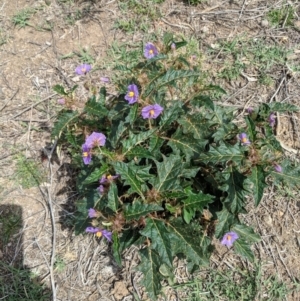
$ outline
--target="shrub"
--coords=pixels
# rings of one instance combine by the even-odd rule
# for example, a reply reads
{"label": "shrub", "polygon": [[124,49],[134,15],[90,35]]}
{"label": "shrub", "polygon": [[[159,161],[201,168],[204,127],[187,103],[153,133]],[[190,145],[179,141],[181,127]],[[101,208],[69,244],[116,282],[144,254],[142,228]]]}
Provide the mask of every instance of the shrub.
{"label": "shrub", "polygon": [[68,147],[74,164],[78,170],[77,187],[81,197],[77,204],[76,233],[90,232],[111,242],[115,260],[121,266],[121,252],[133,244],[140,247],[139,253],[141,261],[137,269],[144,273],[143,283],[150,298],[154,300],[160,291],[162,280],[172,281],[172,263],[175,256],[185,256],[190,271],[203,265],[208,265],[210,255],[213,251],[212,238],[222,239],[220,243],[234,248],[235,252],[250,260],[254,258],[250,245],[261,240],[252,228],[240,222],[240,214],[247,214],[245,208],[247,196],[251,196],[257,206],[261,200],[268,181],[285,182],[293,185],[299,183],[299,168],[283,158],[283,149],[274,134],[275,112],[298,110],[292,105],[277,103],[262,104],[244,115],[244,123],[234,123],[238,114],[235,108],[226,107],[214,102],[209,96],[211,91],[224,92],[221,88],[207,83],[206,77],[194,56],[190,56],[185,52],[186,40],[177,41],[171,34],[165,34],[162,44],[147,43],[144,47],[144,58],[141,50],[139,63],[119,65],[115,69],[118,74],[115,84],[119,92],[113,98],[107,96],[106,88],[102,87],[90,97],[82,111],[70,109],[75,102],[74,89],[66,92],[62,86],[55,86],[55,90],[65,97],[65,108],[60,112],[52,134],[60,139],[60,143]]}

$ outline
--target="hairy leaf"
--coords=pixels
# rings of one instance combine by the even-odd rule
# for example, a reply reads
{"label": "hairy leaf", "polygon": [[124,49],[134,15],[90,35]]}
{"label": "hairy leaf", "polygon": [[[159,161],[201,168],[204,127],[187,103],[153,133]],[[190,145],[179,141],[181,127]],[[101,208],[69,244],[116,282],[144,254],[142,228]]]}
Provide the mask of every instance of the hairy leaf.
{"label": "hairy leaf", "polygon": [[103,175],[107,172],[109,168],[107,164],[105,162],[100,168],[96,168],[86,177],[82,183],[83,184],[85,185],[88,184],[99,181],[100,178],[101,180],[102,175]]}
{"label": "hairy leaf", "polygon": [[156,300],[159,294],[161,289],[161,285],[160,281],[162,280],[162,276],[159,272],[160,262],[160,258],[157,252],[149,247],[139,251],[141,259],[140,263],[137,268],[138,271],[142,272],[143,276],[141,283],[145,288],[148,295],[151,300]]}
{"label": "hairy leaf", "polygon": [[[195,236],[191,230],[190,225],[184,224],[177,219],[172,222],[168,225],[168,229],[171,234],[172,246],[173,253],[177,254],[181,253],[185,255],[189,261],[193,262],[196,266],[203,265],[208,265],[208,258],[209,252],[204,252],[204,249],[207,248],[207,242],[204,238],[204,233],[202,237],[198,236],[195,240]],[[206,243],[203,245],[204,241]]]}
{"label": "hairy leaf", "polygon": [[183,208],[183,214],[185,222],[189,224],[192,218],[194,218],[196,211],[200,212],[201,213],[206,206],[210,203],[212,202],[214,197],[208,194],[205,194],[201,192],[195,193],[190,189],[192,188],[186,188],[185,191],[188,197],[182,201],[184,205]]}
{"label": "hairy leaf", "polygon": [[129,195],[131,193],[137,193],[145,200],[144,192],[148,189],[144,181],[149,179],[153,176],[149,173],[149,168],[150,170],[151,166],[145,166],[141,167],[134,164],[134,162],[127,163],[121,162],[114,162],[113,165],[116,172],[116,173],[120,174],[121,178],[121,179],[125,181],[125,185],[129,185],[130,189],[128,191]]}
{"label": "hairy leaf", "polygon": [[173,257],[172,256],[170,236],[164,222],[160,220],[148,218],[146,220],[146,227],[142,230],[140,232],[142,235],[147,237],[151,239],[151,248],[155,250],[160,256],[160,262],[167,264],[170,268],[172,265],[172,261]]}
{"label": "hairy leaf", "polygon": [[164,112],[161,118],[159,125],[160,129],[159,129],[160,131],[164,129],[165,128],[170,126],[172,122],[177,121],[178,119],[179,114],[183,112],[182,108],[182,103],[180,102],[176,102],[169,108],[166,109],[168,110],[164,110]]}
{"label": "hairy leaf", "polygon": [[103,105],[105,105],[106,97],[106,89],[105,87],[101,87],[99,93],[99,98],[98,102],[102,104]]}
{"label": "hairy leaf", "polygon": [[220,238],[227,232],[229,232],[233,224],[237,223],[238,221],[236,217],[231,212],[226,209],[228,208],[223,207],[222,211],[216,213],[218,218],[218,222],[216,226],[215,232],[215,236],[218,238]]}
{"label": "hairy leaf", "polygon": [[195,139],[207,138],[203,136],[207,133],[207,129],[205,130],[204,130],[206,126],[206,121],[200,114],[190,115],[186,114],[181,116],[181,117],[178,121],[183,127],[183,132],[186,134],[191,133]]}
{"label": "hairy leaf", "polygon": [[232,161],[236,163],[236,164],[240,164],[241,162],[244,158],[244,153],[243,149],[238,145],[239,144],[233,145],[222,143],[220,143],[220,145],[216,147],[212,146],[210,146],[209,150],[210,151],[201,153],[198,159],[194,160],[197,162],[197,161],[201,161],[207,163],[211,162],[212,163],[225,163],[229,161]]}
{"label": "hairy leaf", "polygon": [[63,111],[58,117],[57,121],[54,123],[54,127],[52,131],[52,137],[55,138],[55,137],[60,138],[63,132],[67,130],[67,127],[77,122],[78,118],[80,115],[81,114],[76,111]]}
{"label": "hairy leaf", "polygon": [[227,169],[227,172],[223,174],[225,178],[225,182],[220,188],[227,193],[224,203],[226,207],[230,211],[235,214],[242,212],[244,209],[245,198],[249,193],[249,182],[248,178],[231,166]]}
{"label": "hairy leaf", "polygon": [[130,221],[135,219],[137,220],[141,217],[145,216],[149,213],[156,211],[160,211],[164,210],[162,207],[156,204],[145,204],[137,200],[130,204],[126,204],[124,211],[124,214],[127,221]]}
{"label": "hairy leaf", "polygon": [[252,228],[246,225],[242,224],[237,224],[231,229],[234,231],[238,234],[240,238],[241,238],[249,243],[258,242],[261,240],[260,235],[256,234]]}
{"label": "hairy leaf", "polygon": [[178,188],[178,185],[179,181],[178,177],[183,167],[181,156],[171,155],[168,157],[163,156],[163,162],[161,162],[155,161],[157,167],[157,171],[158,177],[157,177],[150,181],[150,182],[158,192],[161,192]]}
{"label": "hairy leaf", "polygon": [[120,245],[119,236],[117,232],[113,232],[113,238],[112,236],[113,243],[112,247],[113,255],[114,258],[119,267],[123,266],[122,265],[122,262],[120,249]]}
{"label": "hairy leaf", "polygon": [[242,239],[238,238],[234,243],[234,248],[236,253],[241,255],[243,257],[251,261],[255,260],[254,259],[254,255],[248,243]]}
{"label": "hairy leaf", "polygon": [[98,117],[106,117],[108,113],[108,111],[104,105],[102,103],[96,102],[95,98],[91,98],[86,102],[85,107],[85,112],[89,114],[90,115],[95,115]]}
{"label": "hairy leaf", "polygon": [[268,105],[271,111],[274,112],[285,112],[289,111],[290,112],[294,112],[299,111],[299,106],[295,106],[295,105],[289,103],[275,102],[270,102],[272,103],[268,103]]}
{"label": "hairy leaf", "polygon": [[107,196],[108,200],[107,207],[109,207],[113,212],[117,212],[119,204],[118,191],[116,184],[113,181],[110,185],[109,190]]}
{"label": "hairy leaf", "polygon": [[68,94],[65,90],[63,86],[59,85],[55,85],[53,88],[54,91],[61,95],[65,96],[69,95]]}
{"label": "hairy leaf", "polygon": [[255,206],[258,206],[263,196],[263,192],[265,187],[267,187],[267,184],[265,183],[265,179],[267,175],[262,166],[253,166],[252,169],[251,177],[249,178],[252,183],[253,183],[253,195],[252,193],[255,202]]}
{"label": "hairy leaf", "polygon": [[125,155],[131,151],[132,151],[132,149],[138,145],[142,144],[144,142],[148,139],[154,134],[155,130],[156,129],[153,129],[146,132],[141,132],[141,133],[136,135],[131,132],[130,133],[128,138],[122,141],[123,147],[123,154]]}

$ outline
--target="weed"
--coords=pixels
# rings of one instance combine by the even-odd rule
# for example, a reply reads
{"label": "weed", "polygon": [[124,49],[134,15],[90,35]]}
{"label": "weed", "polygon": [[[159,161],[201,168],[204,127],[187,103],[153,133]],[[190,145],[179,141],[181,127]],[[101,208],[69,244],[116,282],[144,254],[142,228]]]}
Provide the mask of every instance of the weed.
{"label": "weed", "polygon": [[63,272],[66,266],[66,264],[62,258],[58,257],[57,257],[55,261],[54,266],[55,270],[60,273],[61,272]]}
{"label": "weed", "polygon": [[293,7],[291,6],[285,6],[279,9],[274,9],[269,12],[267,16],[271,24],[277,26],[289,26],[293,25],[294,16],[295,12]]}
{"label": "weed", "polygon": [[120,29],[128,33],[133,32],[135,31],[137,23],[132,19],[124,19],[126,20],[121,19],[119,20],[117,20],[114,25],[114,28]]}
{"label": "weed", "polygon": [[31,8],[25,8],[13,16],[12,21],[14,25],[15,26],[19,26],[17,27],[22,28],[26,26],[30,26],[29,22],[30,18],[35,11]]}
{"label": "weed", "polygon": [[22,154],[17,157],[16,170],[16,175],[15,173],[16,178],[22,186],[24,188],[28,188],[32,187],[37,186],[41,183],[42,183],[45,177],[45,174],[41,167],[37,162],[32,159],[27,158]]}
{"label": "weed", "polygon": [[177,285],[174,288],[182,292],[186,292],[186,297],[181,300],[198,301],[204,301],[208,300],[212,301],[227,300],[238,301],[263,300],[267,301],[276,300],[283,300],[288,294],[298,289],[299,284],[293,282],[292,289],[288,289],[286,283],[282,282],[275,276],[264,277],[262,273],[261,265],[257,265],[254,271],[236,269],[221,272],[213,269],[205,270],[205,278],[196,277],[190,282],[185,284]]}
{"label": "weed", "polygon": [[6,245],[15,234],[17,234],[20,229],[22,225],[22,215],[19,209],[13,207],[4,210],[3,211],[1,207],[0,224],[1,233],[0,240],[0,245]]}
{"label": "weed", "polygon": [[4,300],[11,301],[18,301],[16,300],[29,301],[35,300],[44,301],[49,300],[50,296],[50,292],[45,290],[43,286],[38,283],[38,279],[30,273],[30,271],[25,269],[19,268],[15,268],[7,264],[2,261],[0,261],[0,279],[0,296],[4,297]]}

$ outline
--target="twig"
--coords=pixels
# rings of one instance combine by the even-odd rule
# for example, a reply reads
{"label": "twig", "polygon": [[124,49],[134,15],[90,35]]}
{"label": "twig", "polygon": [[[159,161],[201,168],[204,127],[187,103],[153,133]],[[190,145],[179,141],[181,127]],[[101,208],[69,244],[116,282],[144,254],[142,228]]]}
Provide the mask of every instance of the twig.
{"label": "twig", "polygon": [[186,23],[183,24],[185,25],[181,24],[175,24],[171,23],[165,19],[163,18],[160,19],[166,24],[170,26],[176,27],[179,28],[187,28],[185,29],[190,28],[194,33],[195,31],[195,29],[190,25]]}
{"label": "twig", "polygon": [[51,95],[46,97],[38,102],[33,104],[22,111],[11,118],[15,118],[19,116],[25,112],[33,108],[43,102],[57,95],[57,93],[53,93],[55,94],[51,94]]}
{"label": "twig", "polygon": [[19,87],[17,90],[10,99],[7,100],[7,101],[0,110],[0,112],[5,108],[9,101],[10,101],[15,97],[19,90]]}
{"label": "twig", "polygon": [[280,260],[284,266],[286,270],[286,271],[288,274],[291,280],[294,280],[294,278],[291,274],[284,261],[282,257],[278,248],[277,244],[275,244]]}
{"label": "twig", "polygon": [[284,75],[279,85],[278,86],[278,87],[275,92],[272,96],[269,102],[270,103],[271,103],[278,93],[282,85],[285,80],[285,79]]}
{"label": "twig", "polygon": [[243,13],[246,1],[247,0],[244,0],[243,3],[242,8],[239,15],[238,21],[239,21]]}

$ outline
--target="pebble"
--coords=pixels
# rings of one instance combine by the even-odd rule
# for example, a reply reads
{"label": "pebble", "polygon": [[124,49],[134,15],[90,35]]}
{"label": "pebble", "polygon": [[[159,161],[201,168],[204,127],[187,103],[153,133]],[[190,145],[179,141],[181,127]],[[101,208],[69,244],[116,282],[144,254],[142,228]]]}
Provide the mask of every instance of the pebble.
{"label": "pebble", "polygon": [[262,20],[261,22],[261,26],[264,27],[268,27],[269,23],[268,20]]}

